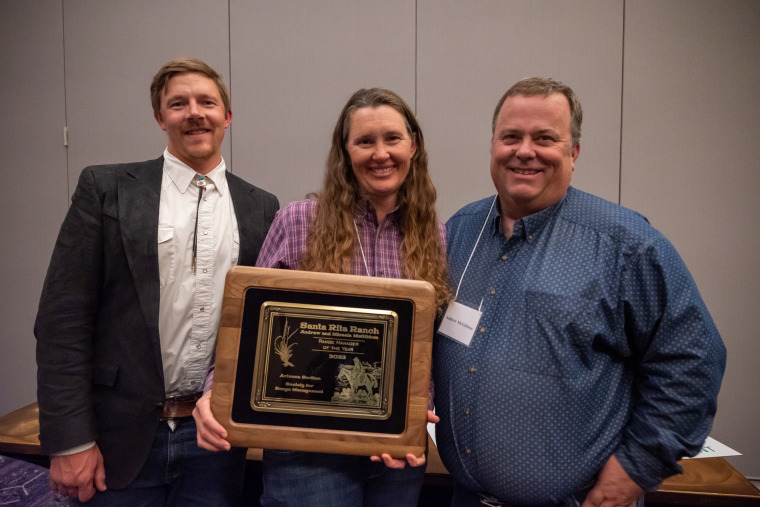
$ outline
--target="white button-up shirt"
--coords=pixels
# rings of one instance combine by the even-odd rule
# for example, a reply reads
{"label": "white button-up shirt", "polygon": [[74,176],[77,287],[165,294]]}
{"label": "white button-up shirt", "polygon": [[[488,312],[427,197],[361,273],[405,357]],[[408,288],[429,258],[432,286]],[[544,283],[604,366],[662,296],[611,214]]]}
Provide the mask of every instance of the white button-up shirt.
{"label": "white button-up shirt", "polygon": [[[199,204],[198,197],[200,190],[193,182],[196,172],[165,150],[158,225],[158,245],[160,288],[159,326],[166,395],[173,396],[201,391],[206,373],[214,357],[218,325],[220,317],[225,277],[228,269],[237,264],[239,249],[238,226],[226,179],[226,166],[224,160],[206,176],[207,183]],[[195,211],[198,210],[197,233],[197,254],[195,273],[192,267],[193,236],[196,228]]]}

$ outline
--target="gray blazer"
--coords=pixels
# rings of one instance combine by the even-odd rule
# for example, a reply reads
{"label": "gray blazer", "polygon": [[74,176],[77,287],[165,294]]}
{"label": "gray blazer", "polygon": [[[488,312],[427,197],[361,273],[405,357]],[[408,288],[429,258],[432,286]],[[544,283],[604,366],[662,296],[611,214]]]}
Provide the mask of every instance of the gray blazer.
{"label": "gray blazer", "polygon": [[[44,453],[52,453],[96,440],[103,455],[108,487],[118,489],[129,485],[144,465],[162,413],[165,396],[158,326],[159,311],[158,218],[163,162],[161,158],[145,162],[88,167],[83,170],[56,243],[43,288],[36,321],[40,439]],[[238,223],[240,242],[239,265],[254,265],[261,246],[279,205],[276,197],[228,173],[227,180]]]}

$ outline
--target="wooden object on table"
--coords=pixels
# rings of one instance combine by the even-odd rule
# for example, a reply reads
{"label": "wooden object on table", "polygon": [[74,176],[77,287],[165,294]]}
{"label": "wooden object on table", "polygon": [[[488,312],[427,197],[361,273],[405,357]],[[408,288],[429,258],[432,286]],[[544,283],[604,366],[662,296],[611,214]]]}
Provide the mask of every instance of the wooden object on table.
{"label": "wooden object on table", "polygon": [[760,506],[760,491],[737,470],[722,458],[701,458],[697,459],[686,459],[679,462],[683,469],[683,473],[666,479],[657,491],[646,494],[646,505],[672,505],[717,507],[726,506]]}
{"label": "wooden object on table", "polygon": [[[212,397],[212,410],[216,418],[228,430],[228,440],[235,445],[242,446],[362,455],[386,453],[402,459],[408,452],[420,456],[425,448],[432,345],[435,310],[434,290],[428,282],[259,268],[236,267],[228,272],[217,344],[215,373]],[[398,358],[408,362],[406,413],[402,432],[370,432],[310,426],[310,422],[320,416],[315,408],[311,414],[295,415],[302,424],[292,426],[235,421],[232,415],[239,361],[250,359],[239,355],[242,340],[258,339],[250,336],[241,337],[248,290],[262,290],[291,295],[296,294],[323,297],[328,300],[332,297],[354,298],[358,302],[367,299],[411,302],[411,339],[409,357]],[[242,375],[249,379],[254,373],[245,371]],[[257,418],[261,410],[251,409]],[[251,386],[252,396],[257,386]]]}
{"label": "wooden object on table", "polygon": [[41,455],[41,448],[38,436],[39,434],[39,410],[36,402],[1,417],[0,418],[0,453],[19,454]]}
{"label": "wooden object on table", "polygon": [[[34,402],[22,408],[0,417],[0,454],[27,455],[42,455],[39,439],[39,411],[38,404]],[[247,459],[261,461],[262,457],[262,449],[250,448],[247,453]]]}

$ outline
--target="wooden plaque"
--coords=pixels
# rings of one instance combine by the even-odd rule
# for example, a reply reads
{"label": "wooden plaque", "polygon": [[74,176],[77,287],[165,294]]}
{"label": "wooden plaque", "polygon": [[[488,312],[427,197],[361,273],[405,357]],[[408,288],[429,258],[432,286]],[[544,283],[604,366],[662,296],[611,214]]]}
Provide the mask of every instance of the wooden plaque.
{"label": "wooden plaque", "polygon": [[229,442],[234,446],[364,455],[388,454],[403,459],[407,454],[422,455],[426,446],[427,412],[436,293],[428,282],[235,266],[227,275],[218,338],[211,405],[215,418],[227,429]]}

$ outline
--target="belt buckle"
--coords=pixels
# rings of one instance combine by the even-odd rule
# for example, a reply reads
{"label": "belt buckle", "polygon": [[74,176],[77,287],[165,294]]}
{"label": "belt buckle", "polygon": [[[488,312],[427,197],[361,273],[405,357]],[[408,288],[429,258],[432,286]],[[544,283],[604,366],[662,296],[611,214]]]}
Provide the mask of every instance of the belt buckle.
{"label": "belt buckle", "polygon": [[174,396],[166,398],[166,404],[171,403],[180,403],[184,402],[197,401],[201,397],[203,393],[194,393],[183,395]]}
{"label": "belt buckle", "polygon": [[192,410],[196,401],[202,396],[202,393],[195,393],[187,395],[182,395],[170,397],[166,399],[163,409],[162,420],[170,420],[175,418],[188,417],[192,414]]}

